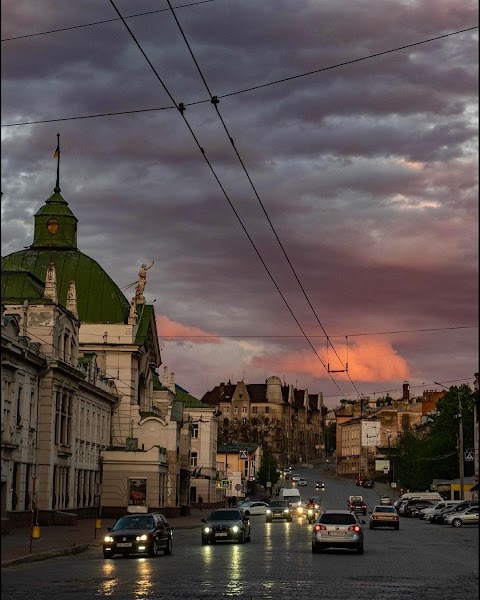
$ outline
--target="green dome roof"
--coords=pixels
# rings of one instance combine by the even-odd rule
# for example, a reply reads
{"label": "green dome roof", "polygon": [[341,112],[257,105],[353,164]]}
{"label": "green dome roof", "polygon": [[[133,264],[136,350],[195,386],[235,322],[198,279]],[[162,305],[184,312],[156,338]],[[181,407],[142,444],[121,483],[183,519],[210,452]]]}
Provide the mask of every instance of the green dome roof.
{"label": "green dome roof", "polygon": [[32,299],[32,295],[28,288],[20,283],[24,280],[14,276],[14,272],[25,271],[36,276],[41,282],[45,282],[47,269],[50,262],[55,263],[57,284],[57,295],[59,304],[66,306],[67,293],[69,282],[73,280],[76,284],[77,300],[77,308],[80,321],[87,323],[126,323],[128,318],[129,302],[116,284],[98,263],[77,249],[32,248],[14,253],[2,258],[2,302],[22,302],[26,299]]}
{"label": "green dome roof", "polygon": [[76,281],[77,310],[80,321],[87,323],[128,323],[129,302],[116,284],[98,263],[78,250],[77,245],[77,220],[60,193],[59,180],[59,171],[57,166],[57,183],[53,193],[35,215],[34,238],[32,245],[27,249],[2,257],[2,303],[21,303],[25,300],[43,301],[43,295],[48,267],[51,262],[55,264],[58,303],[66,307],[68,286],[71,281]]}

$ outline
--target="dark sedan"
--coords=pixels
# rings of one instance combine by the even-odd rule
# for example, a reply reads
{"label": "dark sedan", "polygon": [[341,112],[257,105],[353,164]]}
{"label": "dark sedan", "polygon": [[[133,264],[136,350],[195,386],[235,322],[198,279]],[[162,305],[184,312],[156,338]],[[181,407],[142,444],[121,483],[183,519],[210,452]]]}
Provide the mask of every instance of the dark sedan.
{"label": "dark sedan", "polygon": [[292,522],[292,511],[290,510],[288,502],[283,500],[272,500],[270,504],[266,510],[266,522],[271,522],[275,519],[284,519],[288,522]]}
{"label": "dark sedan", "polygon": [[365,488],[372,488],[374,487],[374,483],[373,480],[367,479],[365,480],[363,480],[361,485]]}
{"label": "dark sedan", "polygon": [[250,542],[251,538],[250,518],[239,508],[231,508],[227,509],[219,509],[212,511],[206,519],[202,519],[203,526],[201,535],[202,545],[213,544],[219,541],[235,541],[239,543]]}
{"label": "dark sedan", "polygon": [[154,557],[162,550],[167,556],[173,552],[173,532],[164,515],[157,513],[132,513],[119,518],[106,536],[102,542],[104,558],[109,558],[117,554],[127,555],[134,554],[147,554]]}

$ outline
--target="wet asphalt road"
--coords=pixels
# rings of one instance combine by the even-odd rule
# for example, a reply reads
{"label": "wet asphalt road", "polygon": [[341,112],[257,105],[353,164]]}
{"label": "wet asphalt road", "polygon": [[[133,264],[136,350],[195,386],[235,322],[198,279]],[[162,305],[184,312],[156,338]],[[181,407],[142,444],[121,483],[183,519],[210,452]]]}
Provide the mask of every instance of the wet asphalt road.
{"label": "wet asphalt road", "polygon": [[[220,600],[226,598],[242,600],[311,600],[316,597],[325,600],[389,600],[422,599],[449,600],[478,597],[478,564],[479,526],[456,528],[428,524],[416,519],[401,519],[399,532],[390,529],[365,531],[365,552],[362,556],[348,550],[335,550],[318,555],[311,552],[311,527],[301,518],[291,523],[277,522],[266,524],[263,516],[252,516],[252,542],[240,545],[227,542],[209,546],[201,546],[200,529],[175,531],[173,555],[153,558],[125,558],[103,559],[100,548],[93,548],[83,554],[55,559],[2,570],[2,597],[12,600],[31,598],[38,600],[65,600],[69,598],[91,598],[189,600]],[[375,490],[364,490],[349,482],[326,479],[327,488],[322,494],[324,508],[345,508],[348,495],[361,493],[370,508],[379,499]],[[313,471],[297,469],[312,484],[321,476]],[[310,485],[301,489],[303,497],[320,494]]]}

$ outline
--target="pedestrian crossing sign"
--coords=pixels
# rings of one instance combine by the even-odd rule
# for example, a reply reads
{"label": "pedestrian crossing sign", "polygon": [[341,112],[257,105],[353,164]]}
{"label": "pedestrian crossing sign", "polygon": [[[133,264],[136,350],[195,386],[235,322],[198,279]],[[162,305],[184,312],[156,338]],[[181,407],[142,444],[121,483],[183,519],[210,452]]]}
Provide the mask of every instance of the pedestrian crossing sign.
{"label": "pedestrian crossing sign", "polygon": [[467,461],[474,461],[474,450],[469,449],[464,452],[464,460]]}
{"label": "pedestrian crossing sign", "polygon": [[248,458],[248,451],[244,450],[241,450],[239,453],[239,458],[247,460]]}

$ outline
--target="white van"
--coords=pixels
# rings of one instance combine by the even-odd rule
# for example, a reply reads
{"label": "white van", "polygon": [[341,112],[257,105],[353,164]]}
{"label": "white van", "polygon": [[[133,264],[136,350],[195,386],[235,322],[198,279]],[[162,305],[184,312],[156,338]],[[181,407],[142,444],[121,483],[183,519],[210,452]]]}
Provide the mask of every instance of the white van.
{"label": "white van", "polygon": [[415,492],[413,493],[406,493],[400,496],[400,497],[395,503],[397,506],[403,501],[421,499],[419,500],[441,501],[445,499],[437,492]]}
{"label": "white van", "polygon": [[422,520],[428,520],[428,516],[436,511],[439,511],[444,508],[448,506],[454,506],[462,501],[458,500],[442,500],[435,504],[434,506],[423,509],[419,511],[419,518]]}
{"label": "white van", "polygon": [[287,501],[289,504],[289,506],[299,506],[301,503],[301,498],[300,491],[296,488],[281,488],[279,492],[279,499]]}

